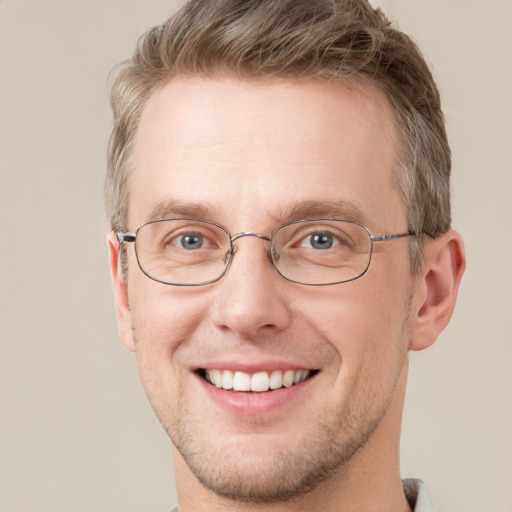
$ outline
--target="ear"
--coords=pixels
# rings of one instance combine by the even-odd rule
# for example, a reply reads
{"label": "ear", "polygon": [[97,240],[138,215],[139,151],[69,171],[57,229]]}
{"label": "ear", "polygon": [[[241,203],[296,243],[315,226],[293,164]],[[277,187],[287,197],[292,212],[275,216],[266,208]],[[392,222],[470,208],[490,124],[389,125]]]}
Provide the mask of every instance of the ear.
{"label": "ear", "polygon": [[432,345],[448,323],[454,310],[458,289],[465,267],[466,261],[462,237],[458,232],[451,230],[424,245],[424,262],[421,274],[418,278],[415,296],[413,313],[415,316],[409,350],[422,350]]}
{"label": "ear", "polygon": [[135,351],[135,347],[130,307],[129,303],[127,287],[124,278],[120,263],[120,244],[115,233],[111,231],[107,236],[107,242],[109,253],[111,276],[114,294],[119,333],[123,345],[131,351]]}

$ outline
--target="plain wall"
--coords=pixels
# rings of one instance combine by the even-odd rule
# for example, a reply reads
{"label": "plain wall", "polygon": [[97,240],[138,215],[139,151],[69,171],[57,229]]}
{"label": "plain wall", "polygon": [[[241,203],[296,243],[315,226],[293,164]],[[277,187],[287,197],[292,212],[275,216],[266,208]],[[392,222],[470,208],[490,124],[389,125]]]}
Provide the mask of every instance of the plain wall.
{"label": "plain wall", "polygon": [[[166,19],[178,2],[158,0],[0,0],[0,510],[4,512],[166,511],[175,501],[170,443],[151,411],[137,377],[133,355],[122,348],[118,340],[108,269],[102,194],[107,140],[111,122],[106,82],[109,68],[132,53],[137,37],[147,28]],[[452,323],[429,351],[411,354],[411,372],[403,425],[402,456],[403,475],[424,478],[439,512],[512,512],[512,262],[512,150],[512,1],[504,0],[380,0],[388,15],[417,40],[433,67],[441,89],[453,155],[453,196],[454,226],[463,233],[467,244],[468,266]]]}

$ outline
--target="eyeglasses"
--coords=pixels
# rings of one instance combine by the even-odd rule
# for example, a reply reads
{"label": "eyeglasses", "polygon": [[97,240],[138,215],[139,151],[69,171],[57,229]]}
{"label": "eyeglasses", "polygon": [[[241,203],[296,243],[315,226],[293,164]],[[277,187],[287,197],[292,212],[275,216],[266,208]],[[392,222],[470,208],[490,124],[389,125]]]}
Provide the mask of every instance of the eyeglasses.
{"label": "eyeglasses", "polygon": [[290,222],[276,228],[271,235],[267,236],[252,232],[244,232],[233,235],[223,226],[210,221],[187,218],[154,220],[143,225],[133,234],[118,232],[117,237],[120,243],[134,243],[136,256],[140,269],[151,279],[168,285],[185,286],[198,286],[216,282],[226,274],[236,251],[236,241],[242,237],[253,236],[268,242],[267,256],[282,277],[292,282],[307,285],[332,285],[354,280],[365,274],[369,267],[374,243],[416,236],[414,231],[398,234],[374,235],[363,225],[357,222],[333,219],[307,219]]}

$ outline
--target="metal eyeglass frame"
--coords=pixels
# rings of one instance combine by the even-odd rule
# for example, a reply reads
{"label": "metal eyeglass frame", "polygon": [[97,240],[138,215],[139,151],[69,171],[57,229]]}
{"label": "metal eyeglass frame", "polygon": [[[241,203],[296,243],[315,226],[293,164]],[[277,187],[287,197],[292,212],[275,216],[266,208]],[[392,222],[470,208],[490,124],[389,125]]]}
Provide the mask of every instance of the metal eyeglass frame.
{"label": "metal eyeglass frame", "polygon": [[[370,265],[373,251],[373,242],[379,242],[390,241],[407,237],[413,237],[419,235],[415,231],[411,230],[406,233],[393,234],[373,235],[367,227],[359,222],[332,218],[310,219],[302,219],[288,222],[277,227],[270,236],[261,234],[254,232],[243,232],[233,235],[223,226],[212,221],[200,219],[183,217],[185,218],[168,218],[153,220],[142,225],[133,233],[122,232],[120,231],[115,233],[122,248],[124,243],[134,243],[135,254],[139,268],[148,278],[160,283],[173,286],[200,286],[214,283],[220,280],[227,272],[232,262],[236,249],[234,242],[240,238],[248,236],[252,236],[269,242],[272,248],[272,240],[276,232],[289,225],[310,222],[339,221],[359,226],[367,232],[370,242],[370,248],[368,258],[368,263],[363,271],[355,277],[347,280],[325,283],[306,283],[291,279],[284,275],[276,265],[272,251],[269,254],[269,259],[276,270],[283,278],[291,282],[307,286],[326,286],[345,283],[358,279],[366,273]],[[135,243],[138,231],[147,225],[157,223],[169,221],[189,221],[200,222],[218,227],[224,231],[228,236],[230,240],[230,251],[225,255],[229,258],[226,263],[224,271],[219,276],[214,279],[197,283],[174,283],[158,279],[148,274],[140,263]],[[424,233],[432,237],[435,237],[429,233]]]}

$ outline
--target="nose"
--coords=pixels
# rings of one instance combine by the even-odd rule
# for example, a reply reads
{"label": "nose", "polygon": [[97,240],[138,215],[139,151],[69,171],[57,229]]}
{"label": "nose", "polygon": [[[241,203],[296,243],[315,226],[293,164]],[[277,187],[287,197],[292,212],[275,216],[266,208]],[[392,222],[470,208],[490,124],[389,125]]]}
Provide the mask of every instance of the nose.
{"label": "nose", "polygon": [[290,301],[285,292],[288,284],[277,272],[268,257],[267,252],[268,244],[261,237],[245,236],[236,240],[237,248],[227,274],[217,283],[212,315],[214,324],[219,328],[231,331],[244,338],[253,338],[265,332],[284,330],[289,324],[291,319]]}

